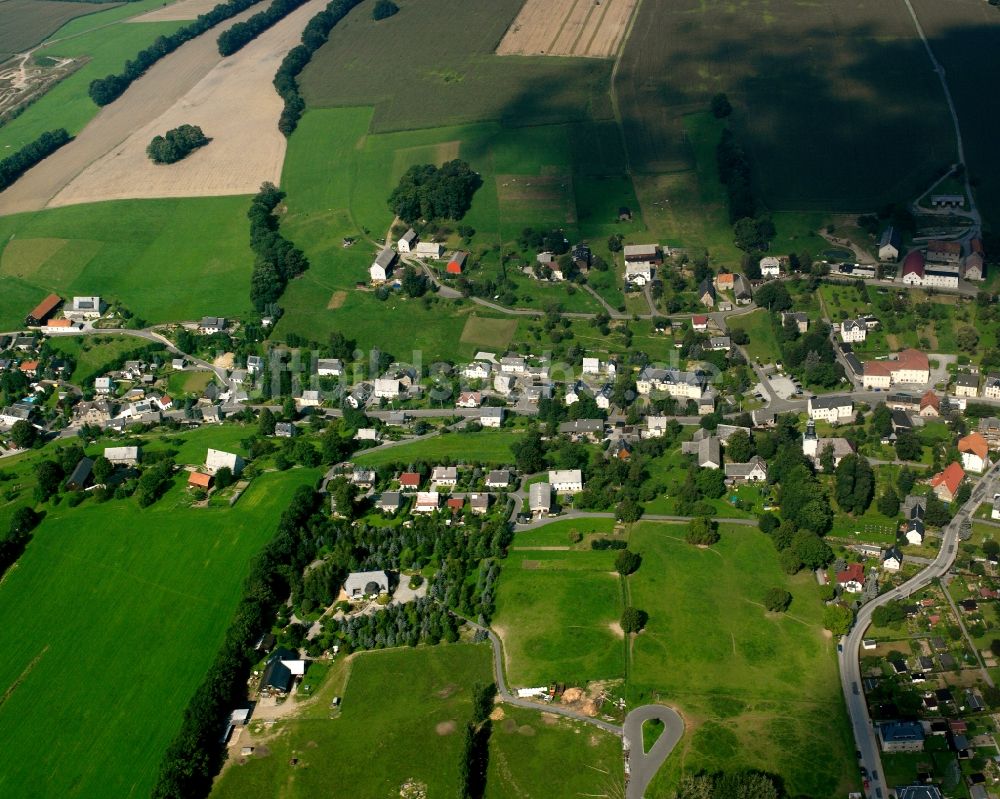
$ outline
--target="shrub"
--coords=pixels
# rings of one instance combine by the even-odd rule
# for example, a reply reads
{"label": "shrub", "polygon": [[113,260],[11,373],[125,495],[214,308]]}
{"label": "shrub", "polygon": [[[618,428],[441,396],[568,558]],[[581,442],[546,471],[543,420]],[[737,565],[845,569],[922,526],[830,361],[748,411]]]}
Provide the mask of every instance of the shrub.
{"label": "shrub", "polygon": [[629,575],[637,571],[641,564],[641,555],[624,548],[615,558],[615,565],[616,569],[620,575],[625,576]]}
{"label": "shrub", "polygon": [[763,603],[769,612],[785,612],[791,604],[792,596],[788,591],[778,587],[774,587],[765,592]]}
{"label": "shrub", "polygon": [[640,632],[645,626],[648,620],[648,614],[644,611],[631,606],[625,608],[621,618],[620,624],[623,631],[627,634]]}
{"label": "shrub", "polygon": [[154,163],[161,164],[171,164],[181,160],[195,150],[206,145],[210,141],[199,126],[184,124],[167,132],[164,136],[155,136],[147,147],[147,154]]}
{"label": "shrub", "polygon": [[708,546],[717,542],[720,537],[717,527],[711,519],[706,517],[698,517],[691,520],[686,537],[687,542],[691,544]]}

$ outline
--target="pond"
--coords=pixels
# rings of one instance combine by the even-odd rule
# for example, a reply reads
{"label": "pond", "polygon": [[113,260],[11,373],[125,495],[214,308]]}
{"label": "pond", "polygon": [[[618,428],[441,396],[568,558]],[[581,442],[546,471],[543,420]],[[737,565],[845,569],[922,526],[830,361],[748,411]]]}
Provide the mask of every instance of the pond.
{"label": "pond", "polygon": [[832,248],[823,251],[822,256],[823,260],[840,262],[841,261],[853,261],[855,256],[851,250],[844,248]]}

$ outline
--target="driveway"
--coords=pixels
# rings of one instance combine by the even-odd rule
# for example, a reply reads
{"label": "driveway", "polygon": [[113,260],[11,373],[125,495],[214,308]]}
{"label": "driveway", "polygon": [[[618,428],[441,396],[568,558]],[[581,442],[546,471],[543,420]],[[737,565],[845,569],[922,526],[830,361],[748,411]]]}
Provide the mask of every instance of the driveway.
{"label": "driveway", "polygon": [[[661,766],[680,740],[684,732],[684,722],[678,713],[669,707],[658,705],[644,705],[633,710],[626,717],[623,727],[623,744],[628,760],[626,799],[642,799],[645,790]],[[646,754],[643,750],[643,738],[642,727],[644,722],[657,719],[663,722],[664,728],[660,736]]]}

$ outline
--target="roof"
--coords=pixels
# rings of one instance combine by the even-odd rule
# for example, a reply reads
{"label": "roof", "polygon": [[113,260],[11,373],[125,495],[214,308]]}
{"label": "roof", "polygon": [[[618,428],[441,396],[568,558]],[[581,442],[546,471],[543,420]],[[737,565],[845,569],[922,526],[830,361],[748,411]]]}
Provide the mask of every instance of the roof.
{"label": "roof", "polygon": [[928,252],[936,252],[957,255],[961,255],[961,242],[949,241],[933,240],[928,243]]}
{"label": "roof", "polygon": [[188,480],[188,484],[194,486],[206,488],[210,486],[212,477],[211,475],[196,471],[190,473]]}
{"label": "roof", "polygon": [[954,494],[966,475],[958,462],[952,462],[943,470],[934,476],[931,480],[931,485],[934,489],[943,484],[950,493]]}
{"label": "roof", "polygon": [[932,390],[928,390],[921,398],[920,403],[920,408],[921,410],[927,407],[932,407],[939,410],[940,408],[940,399]]}
{"label": "roof", "polygon": [[285,648],[279,648],[268,658],[261,684],[261,688],[272,688],[287,693],[291,688],[293,681],[292,670],[282,661],[299,659],[296,654]]}
{"label": "roof", "polygon": [[387,247],[381,251],[375,259],[374,264],[383,268],[386,269],[392,266],[396,259],[396,254],[392,249]]}
{"label": "roof", "polygon": [[857,563],[853,563],[848,565],[846,569],[837,573],[836,579],[839,584],[844,584],[848,582],[853,582],[864,583],[864,568],[863,564]]}
{"label": "roof", "polygon": [[72,327],[74,323],[69,319],[51,319],[46,322],[46,327],[53,328],[67,328]]}
{"label": "roof", "polygon": [[378,496],[377,506],[385,506],[397,508],[401,505],[401,496],[399,492],[384,492]]}
{"label": "roof", "polygon": [[699,466],[712,463],[721,465],[722,461],[721,457],[720,442],[718,436],[709,436],[698,442],[698,462]]}
{"label": "roof", "polygon": [[895,369],[918,370],[928,371],[930,367],[928,358],[926,354],[918,350],[911,348],[907,348],[898,353],[895,365]]}
{"label": "roof", "polygon": [[532,509],[543,507],[547,508],[551,506],[551,500],[552,488],[550,484],[545,482],[537,483],[531,485],[529,491],[529,507]]}
{"label": "roof", "polygon": [[958,448],[959,452],[969,452],[974,454],[983,459],[987,458],[989,449],[988,443],[984,437],[977,432],[973,432],[960,439],[958,443]]}
{"label": "roof", "polygon": [[46,317],[54,311],[62,301],[61,297],[56,294],[49,294],[46,298],[41,301],[31,312],[28,316],[37,320]]}
{"label": "roof", "polygon": [[898,248],[901,241],[901,238],[898,232],[891,226],[885,229],[880,236],[879,245],[881,247],[892,244],[891,245]]}
{"label": "roof", "polygon": [[759,467],[766,475],[767,471],[767,463],[759,456],[755,455],[747,463],[729,463],[725,464],[725,475],[728,477],[745,477]]}
{"label": "roof", "polygon": [[895,721],[893,722],[885,722],[879,725],[879,732],[884,742],[891,742],[922,741],[924,737],[923,727],[919,722],[913,721]]}
{"label": "roof", "polygon": [[488,473],[486,480],[487,484],[505,484],[510,482],[510,474],[509,470],[493,470]]}
{"label": "roof", "polygon": [[67,480],[67,484],[82,486],[89,478],[92,472],[94,461],[87,457],[82,457],[76,465],[72,473]]}
{"label": "roof", "polygon": [[692,325],[707,325],[708,321],[708,317],[705,315],[694,315],[692,318]]}
{"label": "roof", "polygon": [[[379,570],[377,571],[353,572],[345,579],[344,588],[349,595],[359,592],[370,593],[376,593],[383,590],[388,590],[389,582],[388,576],[385,571]],[[377,590],[367,590],[374,584]]]}
{"label": "roof", "polygon": [[565,470],[550,470],[548,474],[549,478],[549,483],[582,483],[582,471],[579,469],[569,469]]}
{"label": "roof", "polygon": [[925,262],[923,253],[918,250],[915,250],[908,254],[903,263],[901,271],[901,277],[905,277],[909,274],[915,274],[922,277],[924,273],[924,266]]}
{"label": "roof", "polygon": [[966,373],[959,373],[955,375],[954,381],[956,385],[973,388],[978,388],[978,375]]}
{"label": "roof", "polygon": [[417,487],[421,481],[421,477],[419,473],[413,472],[403,472],[400,477],[400,486]]}
{"label": "roof", "polygon": [[400,242],[412,243],[417,237],[416,233],[411,227],[400,238]]}
{"label": "roof", "polygon": [[839,396],[818,396],[809,400],[810,406],[815,409],[833,409],[848,406],[853,407],[853,400],[850,396],[843,395]]}

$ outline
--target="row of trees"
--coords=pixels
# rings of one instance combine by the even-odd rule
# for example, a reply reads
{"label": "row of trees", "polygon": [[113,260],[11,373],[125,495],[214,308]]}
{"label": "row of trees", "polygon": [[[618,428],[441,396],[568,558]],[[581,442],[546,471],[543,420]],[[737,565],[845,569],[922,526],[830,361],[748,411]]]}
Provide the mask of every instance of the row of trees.
{"label": "row of trees", "polygon": [[273,84],[284,104],[278,125],[280,131],[287,137],[294,131],[305,108],[305,104],[299,90],[298,76],[310,61],[314,52],[326,42],[331,30],[349,11],[359,4],[361,0],[331,0],[323,11],[314,16],[307,24],[301,36],[301,44],[290,50],[283,60],[275,76]]}
{"label": "row of trees", "polygon": [[121,72],[92,80],[89,87],[89,95],[97,105],[104,106],[112,102],[122,95],[128,87],[158,61],[176,50],[185,43],[193,39],[222,22],[240,14],[261,0],[230,0],[217,5],[207,13],[198,16],[196,20],[165,36],[158,37],[152,44],[138,53],[134,59],[127,61]]}
{"label": "row of trees", "polygon": [[199,126],[185,124],[168,131],[165,135],[156,135],[147,147],[147,154],[154,163],[161,164],[171,164],[181,160],[195,150],[208,144],[210,140]]}
{"label": "row of trees", "polygon": [[282,236],[279,230],[279,220],[274,211],[286,195],[270,182],[265,182],[253,200],[247,215],[251,224],[250,243],[256,257],[252,274],[250,296],[255,309],[261,311],[270,304],[275,303],[283,293],[289,280],[301,274],[310,266],[303,252]]}
{"label": "row of trees", "polygon": [[0,191],[4,190],[10,186],[22,175],[49,155],[70,141],[72,137],[64,128],[44,132],[37,138],[11,155],[0,160]]}
{"label": "row of trees", "polygon": [[7,569],[15,563],[22,553],[30,540],[32,530],[38,525],[42,517],[30,507],[24,506],[14,512],[7,530],[0,539],[0,579]]}
{"label": "row of trees", "polygon": [[218,38],[217,42],[219,54],[225,57],[231,55],[239,50],[263,32],[271,27],[302,5],[307,0],[274,0],[266,10],[254,15],[245,21],[237,23],[221,33]]}
{"label": "row of trees", "polygon": [[468,163],[459,159],[455,159],[438,167],[432,164],[414,165],[406,171],[388,199],[389,208],[406,223],[413,224],[420,220],[447,219],[461,219],[469,209],[474,193],[482,184],[482,178],[477,172],[473,171]]}

